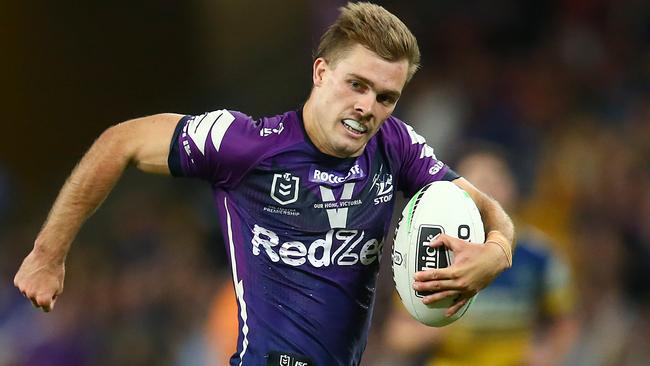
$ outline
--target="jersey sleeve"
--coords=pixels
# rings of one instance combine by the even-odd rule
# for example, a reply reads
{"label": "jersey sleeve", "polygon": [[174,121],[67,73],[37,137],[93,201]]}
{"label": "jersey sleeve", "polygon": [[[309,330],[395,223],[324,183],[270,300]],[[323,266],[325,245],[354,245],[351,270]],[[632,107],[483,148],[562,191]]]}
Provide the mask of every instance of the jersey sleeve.
{"label": "jersey sleeve", "polygon": [[409,125],[395,118],[391,117],[391,124],[387,127],[393,130],[389,132],[394,138],[395,151],[393,151],[400,167],[399,169],[398,190],[403,191],[406,196],[410,197],[425,185],[434,181],[444,180],[449,181],[459,178],[459,175],[443,162],[436,158],[433,148],[428,145],[424,137],[420,135]]}
{"label": "jersey sleeve", "polygon": [[203,179],[223,188],[227,188],[236,185],[243,177],[257,162],[261,145],[258,128],[252,118],[242,113],[223,109],[194,116],[185,116],[179,121],[171,142],[168,165],[173,176],[178,177],[194,177]]}

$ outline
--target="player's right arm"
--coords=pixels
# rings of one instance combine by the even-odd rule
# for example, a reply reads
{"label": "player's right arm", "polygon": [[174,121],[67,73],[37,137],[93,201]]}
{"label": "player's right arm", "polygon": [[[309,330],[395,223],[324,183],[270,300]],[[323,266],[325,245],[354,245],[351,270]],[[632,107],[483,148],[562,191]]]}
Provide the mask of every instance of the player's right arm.
{"label": "player's right arm", "polygon": [[24,260],[14,279],[14,284],[36,306],[47,312],[53,308],[56,298],[63,290],[66,257],[72,242],[84,221],[96,210],[112,189],[128,165],[133,165],[145,172],[169,174],[168,159],[170,144],[176,125],[182,116],[174,114],[158,114],[121,123],[111,127],[102,133],[83,157],[64,184],[53,205],[44,224],[35,241],[33,249]]}

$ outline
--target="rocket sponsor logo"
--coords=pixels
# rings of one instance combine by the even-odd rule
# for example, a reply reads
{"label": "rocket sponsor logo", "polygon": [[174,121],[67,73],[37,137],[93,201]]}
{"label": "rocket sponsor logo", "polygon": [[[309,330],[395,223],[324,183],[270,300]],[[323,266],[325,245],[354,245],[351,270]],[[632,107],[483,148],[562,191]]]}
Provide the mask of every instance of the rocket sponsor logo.
{"label": "rocket sponsor logo", "polygon": [[330,185],[339,185],[348,181],[352,181],[357,180],[364,178],[366,174],[361,167],[356,163],[347,173],[343,174],[337,172],[325,171],[318,168],[320,167],[313,165],[310,169],[309,181],[316,183]]}

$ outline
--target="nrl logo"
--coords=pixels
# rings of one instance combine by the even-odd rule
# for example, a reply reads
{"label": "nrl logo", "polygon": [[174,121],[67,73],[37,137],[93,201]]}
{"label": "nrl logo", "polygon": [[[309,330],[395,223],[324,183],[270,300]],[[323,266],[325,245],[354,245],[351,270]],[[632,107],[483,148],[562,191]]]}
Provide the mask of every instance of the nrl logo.
{"label": "nrl logo", "polygon": [[299,183],[300,178],[294,176],[290,173],[285,173],[281,174],[274,174],[270,194],[273,200],[282,205],[286,205],[298,201]]}

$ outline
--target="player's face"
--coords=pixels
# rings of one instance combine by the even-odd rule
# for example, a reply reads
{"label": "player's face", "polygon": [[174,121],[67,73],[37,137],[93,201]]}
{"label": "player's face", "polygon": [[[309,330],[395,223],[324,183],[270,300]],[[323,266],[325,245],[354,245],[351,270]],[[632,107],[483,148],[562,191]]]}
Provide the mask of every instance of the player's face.
{"label": "player's face", "polygon": [[324,153],[339,157],[350,157],[360,155],[367,143],[393,111],[400,96],[407,79],[408,63],[406,59],[394,62],[387,61],[361,45],[356,45],[343,56],[333,65],[329,64],[322,58],[317,59],[314,64],[313,76],[314,88],[306,106],[305,125],[309,136],[317,147]]}

